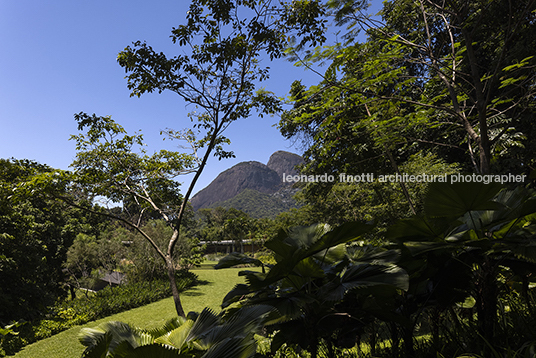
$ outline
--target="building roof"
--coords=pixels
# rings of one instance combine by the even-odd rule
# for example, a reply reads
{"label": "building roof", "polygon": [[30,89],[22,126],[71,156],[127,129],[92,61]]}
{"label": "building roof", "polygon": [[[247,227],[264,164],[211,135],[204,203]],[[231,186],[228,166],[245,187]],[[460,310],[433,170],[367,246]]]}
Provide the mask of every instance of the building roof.
{"label": "building roof", "polygon": [[108,273],[102,277],[100,279],[110,284],[114,284],[117,285],[121,284],[123,280],[124,280],[126,275],[123,273],[117,271],[113,271],[109,273]]}

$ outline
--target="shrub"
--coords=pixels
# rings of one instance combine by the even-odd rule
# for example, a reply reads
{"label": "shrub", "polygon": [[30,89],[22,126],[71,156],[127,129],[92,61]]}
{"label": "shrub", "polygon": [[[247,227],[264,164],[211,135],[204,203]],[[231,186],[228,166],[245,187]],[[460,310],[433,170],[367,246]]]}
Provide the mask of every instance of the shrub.
{"label": "shrub", "polygon": [[[79,325],[117,313],[145,305],[171,296],[171,290],[168,280],[155,280],[150,282],[138,282],[116,287],[107,287],[89,298],[83,297],[74,300],[64,301],[55,305],[45,319],[27,324],[22,327],[18,335],[10,335],[5,338],[0,349],[0,357],[4,354],[12,354],[19,350],[26,345],[51,336],[74,326]],[[196,274],[186,271],[180,271],[178,274],[177,287],[182,292],[198,283]]]}

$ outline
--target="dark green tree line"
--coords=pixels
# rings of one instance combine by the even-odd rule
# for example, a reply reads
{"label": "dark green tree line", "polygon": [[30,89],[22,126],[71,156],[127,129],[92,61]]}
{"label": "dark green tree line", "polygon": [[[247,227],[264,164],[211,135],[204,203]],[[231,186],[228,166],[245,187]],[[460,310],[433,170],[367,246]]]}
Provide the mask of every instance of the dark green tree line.
{"label": "dark green tree line", "polygon": [[[321,49],[306,57],[306,61],[324,61],[330,63],[321,83],[307,90],[295,86],[293,92],[296,108],[283,123],[284,133],[293,133],[310,124],[319,142],[323,137],[326,150],[335,146],[340,134],[331,137],[321,131],[335,125],[342,133],[361,131],[365,137],[370,134],[372,138],[362,143],[376,143],[386,156],[396,148],[410,143],[463,148],[468,162],[476,172],[487,174],[493,171],[492,163],[524,141],[522,136],[531,133],[523,124],[531,116],[534,75],[534,0],[516,2],[515,6],[506,1],[477,2],[468,0],[440,2],[422,0],[416,1],[387,1],[380,12],[381,19],[366,14],[367,2],[359,1],[344,2],[331,0],[326,6],[336,24],[351,29],[342,35],[345,42]],[[356,36],[362,28],[366,31],[367,39],[361,43]],[[532,160],[527,155],[517,170],[529,164]],[[368,145],[359,150],[366,160]]]}
{"label": "dark green tree line", "polygon": [[[23,319],[28,320],[38,318],[45,312],[47,307],[66,294],[66,275],[63,270],[63,265],[67,257],[67,252],[79,232],[95,235],[106,226],[106,221],[97,215],[90,215],[82,210],[71,208],[63,202],[52,199],[38,190],[29,192],[25,188],[25,184],[36,176],[53,172],[53,168],[27,160],[0,159],[0,311],[0,322],[6,324],[13,320]],[[62,192],[74,198],[78,194],[63,187]]]}

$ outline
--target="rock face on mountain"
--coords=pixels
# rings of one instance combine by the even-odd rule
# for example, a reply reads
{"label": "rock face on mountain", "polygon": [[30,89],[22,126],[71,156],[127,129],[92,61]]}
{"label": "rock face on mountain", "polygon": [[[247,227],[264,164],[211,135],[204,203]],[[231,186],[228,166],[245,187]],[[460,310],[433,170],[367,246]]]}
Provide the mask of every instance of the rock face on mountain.
{"label": "rock face on mountain", "polygon": [[288,175],[294,175],[298,173],[295,167],[303,162],[303,158],[295,154],[284,151],[278,151],[272,154],[267,164],[267,167],[275,171],[279,176],[282,181],[283,174]]}
{"label": "rock face on mountain", "polygon": [[252,191],[264,194],[263,197],[266,202],[266,195],[273,195],[275,200],[277,193],[287,187],[282,183],[282,175],[296,173],[295,166],[303,161],[301,157],[295,154],[282,151],[278,151],[271,156],[267,165],[254,161],[242,162],[221,173],[205,188],[200,191],[191,199],[191,203],[195,210],[202,208],[207,208],[219,203],[233,203],[232,199],[247,189],[249,194],[248,198],[260,197],[257,195],[251,195]]}

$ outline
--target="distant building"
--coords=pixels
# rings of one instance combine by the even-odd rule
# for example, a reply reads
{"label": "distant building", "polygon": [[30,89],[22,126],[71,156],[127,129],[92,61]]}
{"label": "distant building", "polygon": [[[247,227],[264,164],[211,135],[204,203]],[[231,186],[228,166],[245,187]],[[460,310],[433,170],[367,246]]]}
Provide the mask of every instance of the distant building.
{"label": "distant building", "polygon": [[250,240],[245,240],[240,242],[233,240],[222,240],[220,241],[200,241],[198,245],[206,245],[205,254],[218,253],[223,253],[228,254],[232,252],[238,252],[242,253],[249,252],[254,253],[258,251],[261,247],[259,244],[255,243]]}
{"label": "distant building", "polygon": [[116,271],[112,271],[112,272],[105,274],[103,277],[99,278],[99,280],[94,289],[97,291],[102,289],[107,286],[114,286],[112,287],[118,286],[124,283],[126,278],[126,274]]}

